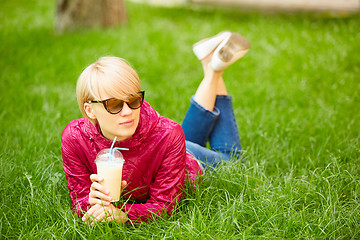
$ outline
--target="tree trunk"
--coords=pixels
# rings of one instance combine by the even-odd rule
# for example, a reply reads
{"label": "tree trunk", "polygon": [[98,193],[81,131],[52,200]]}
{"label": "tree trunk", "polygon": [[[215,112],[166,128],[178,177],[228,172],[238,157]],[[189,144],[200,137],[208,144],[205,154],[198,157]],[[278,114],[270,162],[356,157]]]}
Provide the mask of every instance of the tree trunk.
{"label": "tree trunk", "polygon": [[57,10],[55,26],[55,32],[60,33],[67,31],[74,31],[79,29],[90,28],[104,28],[116,25],[120,23],[126,23],[127,19],[126,13],[126,9],[123,0],[57,0]]}

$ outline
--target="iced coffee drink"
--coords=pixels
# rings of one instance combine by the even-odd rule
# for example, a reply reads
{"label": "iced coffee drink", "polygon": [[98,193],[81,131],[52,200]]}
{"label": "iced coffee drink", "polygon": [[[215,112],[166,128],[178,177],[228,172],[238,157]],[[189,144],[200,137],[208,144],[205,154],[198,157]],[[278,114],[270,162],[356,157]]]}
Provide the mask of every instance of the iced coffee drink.
{"label": "iced coffee drink", "polygon": [[104,187],[110,191],[110,195],[112,198],[111,202],[115,202],[120,200],[121,185],[122,175],[122,171],[124,159],[120,151],[115,149],[109,150],[111,149],[105,149],[100,151],[97,156],[95,161],[97,166],[97,174],[103,177],[104,181],[100,182]]}

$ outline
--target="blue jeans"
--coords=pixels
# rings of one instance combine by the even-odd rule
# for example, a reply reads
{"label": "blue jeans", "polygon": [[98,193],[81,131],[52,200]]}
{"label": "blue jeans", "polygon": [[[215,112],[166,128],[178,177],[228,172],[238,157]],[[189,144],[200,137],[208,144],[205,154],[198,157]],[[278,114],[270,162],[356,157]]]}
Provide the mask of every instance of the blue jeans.
{"label": "blue jeans", "polygon": [[[217,95],[215,104],[214,111],[209,111],[197,103],[192,96],[190,106],[183,121],[182,125],[185,135],[187,151],[202,163],[203,168],[215,167],[219,165],[222,160],[227,161],[230,159],[240,158],[241,151],[241,147],[239,135],[232,104],[232,97],[228,95]],[[210,149],[205,146],[209,140]]]}

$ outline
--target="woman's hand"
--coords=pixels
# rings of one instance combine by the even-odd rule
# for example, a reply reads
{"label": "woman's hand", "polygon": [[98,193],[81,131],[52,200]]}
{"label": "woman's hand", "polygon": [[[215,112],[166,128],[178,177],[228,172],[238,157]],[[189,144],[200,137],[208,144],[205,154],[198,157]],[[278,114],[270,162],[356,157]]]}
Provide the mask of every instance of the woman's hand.
{"label": "woman's hand", "polygon": [[111,204],[107,206],[96,204],[95,204],[86,212],[82,219],[85,223],[92,225],[96,222],[101,222],[110,221],[108,222],[114,221],[118,223],[125,223],[128,219],[125,213]]}
{"label": "woman's hand", "polygon": [[[109,206],[111,203],[111,198],[109,195],[110,191],[103,186],[99,183],[99,182],[103,181],[103,177],[97,174],[91,174],[90,178],[92,182],[90,189],[89,198],[89,204],[92,206],[96,204],[98,204],[101,206]],[[121,189],[125,188],[126,184],[127,186],[127,181],[122,181],[121,185]]]}

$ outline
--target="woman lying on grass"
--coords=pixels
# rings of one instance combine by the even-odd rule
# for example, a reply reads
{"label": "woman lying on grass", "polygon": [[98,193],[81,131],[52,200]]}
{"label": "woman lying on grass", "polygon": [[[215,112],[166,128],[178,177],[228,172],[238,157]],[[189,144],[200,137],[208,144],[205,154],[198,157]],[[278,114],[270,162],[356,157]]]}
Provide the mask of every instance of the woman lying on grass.
{"label": "woman lying on grass", "polygon": [[[82,220],[89,224],[106,221],[115,221],[120,223],[130,221],[145,221],[157,215],[164,216],[171,214],[174,206],[180,199],[186,176],[193,180],[196,175],[203,173],[204,168],[217,166],[221,161],[239,157],[241,145],[232,106],[231,96],[228,95],[222,76],[224,69],[246,54],[250,46],[249,42],[239,34],[228,32],[222,32],[211,38],[205,39],[194,45],[193,50],[203,65],[204,77],[191,101],[188,111],[181,126],[175,122],[158,114],[144,99],[144,93],[141,89],[138,75],[124,60],[116,57],[104,57],[87,67],[80,76],[77,83],[77,97],[79,106],[84,117],[70,122],[63,131],[61,142],[63,162],[74,212],[84,216]],[[97,173],[96,165],[94,161],[98,152],[111,146],[115,136],[117,140],[114,147],[128,148],[128,151],[122,151],[125,161],[122,174],[122,194],[126,199],[130,199],[135,204],[113,205],[108,191],[100,183],[103,179]],[[212,149],[205,148],[208,140]]]}

